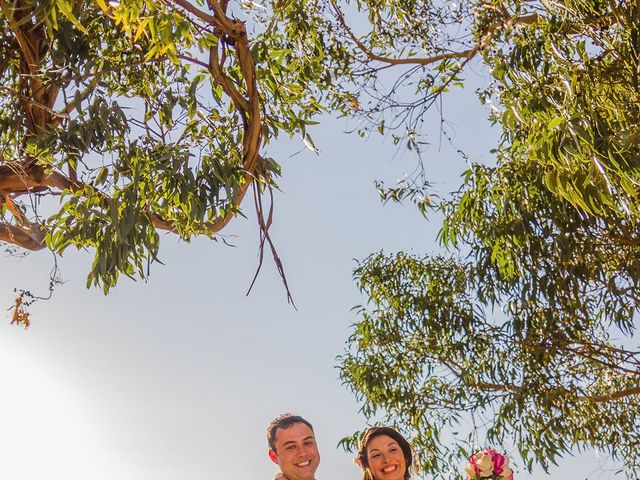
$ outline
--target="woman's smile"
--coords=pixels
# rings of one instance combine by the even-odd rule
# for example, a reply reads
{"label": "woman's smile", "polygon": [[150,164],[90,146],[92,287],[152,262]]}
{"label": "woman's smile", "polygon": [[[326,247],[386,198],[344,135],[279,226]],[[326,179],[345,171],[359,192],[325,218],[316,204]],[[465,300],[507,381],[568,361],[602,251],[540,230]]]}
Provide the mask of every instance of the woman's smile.
{"label": "woman's smile", "polygon": [[406,469],[406,464],[404,454],[396,440],[389,436],[383,434],[375,437],[370,440],[367,446],[367,459],[368,467],[374,480],[404,480]]}

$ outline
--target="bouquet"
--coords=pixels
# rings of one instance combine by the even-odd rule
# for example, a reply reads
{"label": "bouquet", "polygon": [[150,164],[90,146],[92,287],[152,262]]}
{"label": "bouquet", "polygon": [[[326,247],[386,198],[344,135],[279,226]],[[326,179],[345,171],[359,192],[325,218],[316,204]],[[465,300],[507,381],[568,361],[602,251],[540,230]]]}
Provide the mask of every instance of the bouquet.
{"label": "bouquet", "polygon": [[483,451],[478,452],[471,456],[469,463],[465,470],[467,474],[467,480],[487,479],[494,480],[513,480],[513,472],[509,465],[509,461],[507,457],[492,449],[488,449]]}

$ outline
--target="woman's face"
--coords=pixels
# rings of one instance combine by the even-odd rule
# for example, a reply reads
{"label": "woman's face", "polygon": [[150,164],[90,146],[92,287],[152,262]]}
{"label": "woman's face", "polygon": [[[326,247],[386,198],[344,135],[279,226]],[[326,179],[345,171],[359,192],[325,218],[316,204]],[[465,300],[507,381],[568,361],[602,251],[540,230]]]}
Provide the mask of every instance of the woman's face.
{"label": "woman's face", "polygon": [[385,434],[376,436],[369,441],[366,450],[366,454],[368,467],[372,476],[375,480],[403,480],[406,469],[406,464],[403,452],[398,443],[391,437]]}

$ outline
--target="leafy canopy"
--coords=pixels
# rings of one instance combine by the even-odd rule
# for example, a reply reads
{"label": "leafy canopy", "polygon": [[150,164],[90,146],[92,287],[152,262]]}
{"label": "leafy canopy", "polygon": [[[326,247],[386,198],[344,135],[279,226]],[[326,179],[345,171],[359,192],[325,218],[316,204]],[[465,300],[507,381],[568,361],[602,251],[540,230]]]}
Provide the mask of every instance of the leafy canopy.
{"label": "leafy canopy", "polygon": [[[102,0],[0,0],[0,152],[0,241],[31,250],[48,249],[61,255],[67,247],[90,248],[96,253],[87,284],[102,284],[105,292],[117,282],[119,275],[144,276],[159,254],[159,230],[171,231],[187,240],[195,235],[215,236],[239,211],[245,195],[252,186],[257,199],[279,174],[279,165],[263,153],[264,146],[281,132],[304,134],[311,115],[321,110],[311,90],[303,88],[297,64],[280,60],[281,54],[265,45],[265,23],[247,5],[215,0],[204,2],[140,0],[109,2]],[[268,227],[258,201],[261,227],[266,240]],[[250,26],[236,17],[249,17]],[[250,43],[250,33],[259,37]]]}
{"label": "leafy canopy", "polygon": [[[489,120],[502,127],[502,136],[495,150],[495,164],[472,163],[459,190],[441,200],[429,190],[406,184],[383,192],[390,199],[412,198],[425,215],[438,211],[444,218],[439,237],[447,253],[438,255],[374,254],[358,265],[354,277],[369,301],[361,310],[340,365],[341,377],[358,398],[367,419],[398,424],[414,435],[423,470],[434,478],[460,478],[460,466],[475,448],[493,445],[512,446],[529,470],[536,463],[547,468],[575,450],[596,449],[618,461],[631,479],[640,472],[640,360],[635,333],[640,275],[638,220],[639,150],[639,12],[637,2],[584,0],[563,2],[527,1],[444,2],[366,1],[327,3],[322,25],[342,39],[351,82],[342,86],[358,99],[355,113],[367,117],[370,126],[408,140],[409,147],[420,150],[420,125],[433,101],[463,80],[468,64],[486,70],[491,84],[478,97],[490,107]],[[365,28],[349,25],[365,17]],[[343,442],[353,448],[356,436]]]}

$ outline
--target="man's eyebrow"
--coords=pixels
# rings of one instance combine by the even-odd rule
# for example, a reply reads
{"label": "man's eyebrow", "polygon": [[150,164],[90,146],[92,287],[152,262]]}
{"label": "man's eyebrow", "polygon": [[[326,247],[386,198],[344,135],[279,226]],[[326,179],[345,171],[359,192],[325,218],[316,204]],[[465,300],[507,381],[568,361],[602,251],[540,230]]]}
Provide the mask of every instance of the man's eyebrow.
{"label": "man's eyebrow", "polygon": [[[310,439],[315,441],[315,437],[311,435],[302,439],[303,442],[308,440]],[[289,444],[294,444],[297,442],[294,440],[291,440],[284,442],[283,446],[285,446]]]}

